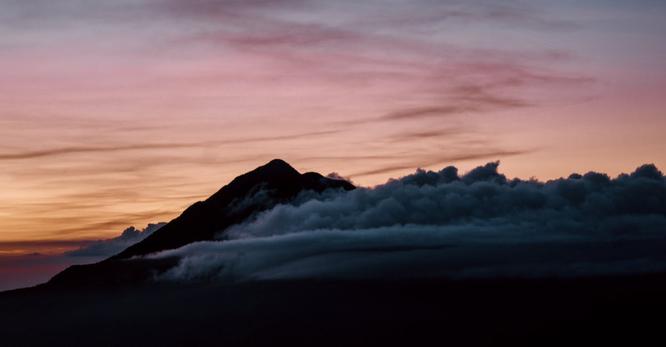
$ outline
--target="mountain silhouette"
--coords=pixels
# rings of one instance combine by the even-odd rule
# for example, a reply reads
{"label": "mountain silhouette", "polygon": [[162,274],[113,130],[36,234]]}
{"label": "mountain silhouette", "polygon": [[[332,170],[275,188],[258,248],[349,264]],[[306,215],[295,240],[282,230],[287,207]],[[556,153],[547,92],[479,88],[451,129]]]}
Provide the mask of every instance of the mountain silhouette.
{"label": "mountain silhouette", "polygon": [[193,242],[213,239],[231,225],[239,223],[256,213],[292,199],[299,193],[307,190],[319,192],[332,188],[349,190],[354,189],[353,185],[346,181],[327,178],[317,173],[311,172],[301,174],[283,160],[275,159],[265,165],[238,177],[207,199],[196,203],[189,207],[178,217],[147,238],[110,259],[123,259],[180,247]]}
{"label": "mountain silhouette", "polygon": [[269,209],[281,203],[289,202],[302,192],[307,191],[321,192],[328,189],[352,190],[356,188],[347,181],[325,177],[318,173],[312,172],[301,174],[286,162],[279,159],[274,159],[266,164],[236,178],[204,201],[197,202],[190,206],[178,217],[145,239],[114,256],[97,264],[72,266],[55,276],[49,283],[65,285],[69,284],[88,285],[141,281],[153,273],[174,265],[175,259],[133,259],[127,262],[130,258],[181,247],[193,242],[211,240],[222,237],[228,227],[242,222],[259,212]]}

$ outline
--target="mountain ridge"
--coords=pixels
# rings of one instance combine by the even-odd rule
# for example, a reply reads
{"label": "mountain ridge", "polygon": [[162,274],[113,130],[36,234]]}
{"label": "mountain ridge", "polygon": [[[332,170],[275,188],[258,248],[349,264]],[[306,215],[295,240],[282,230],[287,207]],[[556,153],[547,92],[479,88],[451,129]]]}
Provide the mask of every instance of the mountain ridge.
{"label": "mountain ridge", "polygon": [[53,277],[47,284],[54,285],[74,284],[79,285],[111,283],[120,284],[125,281],[141,281],[164,268],[173,265],[174,259],[160,261],[136,258],[149,254],[181,247],[193,242],[214,240],[230,226],[241,223],[257,213],[271,208],[282,203],[287,203],[304,191],[321,192],[328,189],[354,190],[356,187],[347,181],[325,177],[315,172],[300,173],[285,161],[280,159],[274,159],[267,163],[235,178],[205,200],[196,202],[190,206],[174,219],[148,237],[113,256],[96,264],[72,266]]}
{"label": "mountain ridge", "polygon": [[[147,238],[110,258],[113,259],[126,259],[132,257],[180,247],[192,242],[208,240],[213,239],[215,234],[221,232],[229,226],[241,221],[255,213],[273,206],[277,204],[286,202],[302,191],[311,190],[319,192],[331,188],[339,188],[350,190],[356,188],[348,182],[326,178],[317,173],[311,172],[301,174],[285,161],[280,159],[274,159],[266,164],[235,178],[205,200],[197,202],[189,207],[178,217]],[[244,198],[245,199],[261,192],[266,192],[267,198],[263,201],[251,201],[249,206],[241,206]],[[183,228],[192,228],[187,235],[183,234]]]}

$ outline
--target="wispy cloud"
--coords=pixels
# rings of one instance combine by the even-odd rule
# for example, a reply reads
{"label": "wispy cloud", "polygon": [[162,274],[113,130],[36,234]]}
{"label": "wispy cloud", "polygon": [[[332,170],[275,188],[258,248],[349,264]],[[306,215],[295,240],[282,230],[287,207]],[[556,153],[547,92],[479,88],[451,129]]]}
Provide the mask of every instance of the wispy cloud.
{"label": "wispy cloud", "polygon": [[193,143],[191,144],[143,144],[129,145],[109,146],[105,147],[101,146],[96,147],[94,146],[66,147],[46,150],[28,151],[18,153],[6,154],[0,154],[0,160],[14,160],[29,159],[79,153],[98,153],[124,151],[136,150],[157,149],[200,147],[205,144],[199,143]]}
{"label": "wispy cloud", "polygon": [[392,142],[417,141],[421,141],[429,139],[434,139],[443,137],[447,136],[452,137],[457,136],[461,134],[469,134],[470,130],[459,127],[450,127],[447,128],[428,130],[405,132],[395,135],[389,137],[388,140]]}
{"label": "wispy cloud", "polygon": [[472,160],[480,160],[497,159],[530,153],[530,150],[516,150],[512,151],[506,150],[495,150],[491,151],[470,151],[467,153],[461,153],[423,158],[410,161],[399,164],[380,167],[375,169],[352,173],[349,177],[354,178],[372,175],[390,173],[402,170],[407,170],[412,169],[415,167],[424,168],[442,164],[445,163],[451,163]]}
{"label": "wispy cloud", "polygon": [[570,100],[553,96],[561,92],[587,93],[594,79],[586,75],[596,70],[579,70],[577,48],[566,45],[571,30],[579,30],[576,18],[552,11],[551,6],[520,1],[417,1],[229,0],[128,0],[112,2],[67,0],[4,1],[0,6],[1,47],[0,62],[7,73],[0,76],[1,134],[0,161],[4,166],[0,181],[12,194],[0,206],[12,216],[0,219],[0,228],[42,237],[40,223],[55,223],[64,235],[87,235],[88,230],[114,230],[119,227],[164,218],[227,182],[253,165],[280,156],[309,169],[356,173],[362,184],[375,184],[393,172],[450,161],[492,159],[529,152],[513,141],[513,135],[493,130],[490,122],[510,124],[528,109],[538,116],[540,106]]}
{"label": "wispy cloud", "polygon": [[0,160],[17,160],[56,156],[69,154],[114,152],[161,149],[193,148],[219,146],[222,145],[235,144],[265,142],[276,141],[287,141],[316,136],[331,135],[339,132],[339,130],[327,130],[285,135],[252,137],[215,141],[188,143],[154,143],[125,145],[103,146],[90,146],[66,147],[44,150],[24,151],[24,152],[0,154]]}
{"label": "wispy cloud", "polygon": [[409,109],[399,110],[388,114],[382,117],[377,118],[377,120],[403,120],[407,119],[411,120],[419,118],[440,117],[459,114],[467,112],[476,111],[476,109],[472,106],[423,106]]}

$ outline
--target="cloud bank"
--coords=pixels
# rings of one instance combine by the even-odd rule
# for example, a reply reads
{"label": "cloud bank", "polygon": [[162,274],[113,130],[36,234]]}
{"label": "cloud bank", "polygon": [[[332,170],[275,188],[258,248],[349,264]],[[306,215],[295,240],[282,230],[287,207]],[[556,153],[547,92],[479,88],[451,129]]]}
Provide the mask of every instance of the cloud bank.
{"label": "cloud bank", "polygon": [[145,228],[140,230],[132,226],[124,230],[120,236],[111,239],[98,241],[87,245],[75,250],[65,252],[65,255],[77,257],[105,257],[115,255],[128,247],[144,239],[167,224],[161,221],[160,223],[148,224]]}
{"label": "cloud bank", "polygon": [[182,257],[179,265],[162,275],[162,280],[233,281],[295,278],[423,278],[436,277],[459,278],[509,276],[513,277],[570,276],[666,271],[666,181],[662,173],[653,165],[643,165],[630,174],[623,174],[613,179],[604,174],[593,172],[545,182],[507,178],[498,172],[498,162],[492,162],[459,176],[456,167],[447,167],[438,172],[419,170],[415,173],[374,188],[364,188],[349,192],[326,192],[322,194],[304,194],[290,204],[281,205],[259,214],[246,223],[232,227],[220,235],[221,241],[195,243],[182,248],[157,254],[152,257]]}

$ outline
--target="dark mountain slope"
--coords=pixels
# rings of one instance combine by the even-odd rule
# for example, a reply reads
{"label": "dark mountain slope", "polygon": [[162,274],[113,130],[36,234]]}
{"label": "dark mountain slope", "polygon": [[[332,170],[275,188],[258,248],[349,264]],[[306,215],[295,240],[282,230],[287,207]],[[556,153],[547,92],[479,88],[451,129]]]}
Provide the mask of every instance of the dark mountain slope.
{"label": "dark mountain slope", "polygon": [[347,181],[327,178],[317,173],[312,172],[301,174],[283,160],[275,159],[265,165],[238,177],[204,201],[199,201],[188,208],[179,216],[147,238],[116,255],[97,264],[73,266],[58,274],[50,281],[49,285],[65,286],[69,285],[84,286],[129,284],[150,278],[154,273],[174,265],[172,261],[158,261],[147,259],[129,259],[134,257],[171,249],[175,249],[196,241],[212,240],[230,226],[242,222],[252,215],[281,203],[288,202],[304,191],[322,192],[327,189],[338,189],[351,190],[356,188]]}
{"label": "dark mountain slope", "polygon": [[347,181],[330,179],[313,172],[301,174],[284,161],[276,159],[263,166],[236,178],[206,200],[195,203],[187,209],[178,217],[144,240],[130,247],[110,259],[124,259],[132,257],[180,247],[193,242],[214,239],[215,235],[230,226],[241,222],[253,214],[290,200],[300,192],[308,190],[320,192],[326,189],[333,188],[350,190],[355,188]]}

